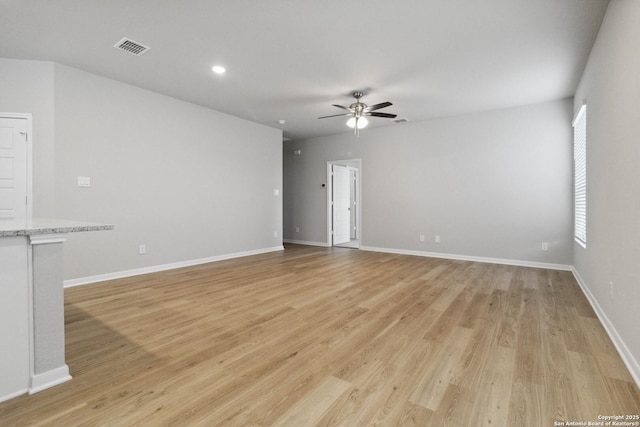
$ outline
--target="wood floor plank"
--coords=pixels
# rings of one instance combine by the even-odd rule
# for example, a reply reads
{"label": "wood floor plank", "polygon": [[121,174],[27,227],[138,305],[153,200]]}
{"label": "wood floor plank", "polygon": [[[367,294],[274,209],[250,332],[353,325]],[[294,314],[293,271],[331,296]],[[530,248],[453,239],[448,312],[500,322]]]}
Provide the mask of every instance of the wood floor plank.
{"label": "wood floor plank", "polygon": [[432,425],[436,426],[465,426],[469,425],[471,418],[472,401],[468,397],[475,395],[464,388],[450,383],[443,397],[442,403],[434,413],[430,420]]}
{"label": "wood floor plank", "polygon": [[585,419],[590,420],[596,420],[598,415],[603,413],[607,408],[612,406],[606,386],[602,377],[589,374],[598,370],[596,363],[591,355],[570,351],[569,356],[570,364],[575,387],[580,396],[576,401],[576,406],[580,407]]}
{"label": "wood floor plank", "polygon": [[368,420],[372,408],[382,393],[384,393],[385,387],[393,376],[394,370],[394,366],[379,360],[378,360],[359,370],[349,383],[353,385],[348,393],[343,394],[341,397],[326,415],[319,421],[318,425],[325,426],[341,426],[346,427],[364,425],[369,425]]}
{"label": "wood floor plank", "polygon": [[460,357],[460,365],[456,375],[451,382],[461,387],[474,392],[480,392],[483,385],[483,375],[486,369],[487,364],[493,362],[489,359],[492,348],[496,341],[497,325],[489,321],[476,322],[476,328],[472,329],[472,334],[469,339],[469,343]]}
{"label": "wood floor plank", "polygon": [[308,425],[315,425],[336,400],[351,387],[350,383],[331,376],[311,393],[305,397],[294,406],[280,419],[273,423],[274,427],[296,427]]}
{"label": "wood floor plank", "polygon": [[584,336],[589,343],[589,350],[602,374],[607,378],[623,380],[627,378],[628,372],[623,362],[617,355],[614,345],[606,334],[602,325],[596,318],[590,317],[581,317],[580,324]]}
{"label": "wood floor plank", "polygon": [[640,392],[570,272],[290,244],[282,251],[65,289],[66,356],[74,380],[42,392],[0,403],[0,426],[269,426],[273,425],[320,426],[495,426],[508,425],[543,426],[575,420],[596,421],[595,414],[634,414],[640,409]]}
{"label": "wood floor plank", "polygon": [[420,385],[414,392],[410,398],[410,401],[425,408],[433,410],[437,409],[449,385],[457,375],[461,365],[460,360],[468,344],[472,334],[472,330],[456,326],[447,339],[443,341],[439,351],[434,357],[434,361],[422,377]]}
{"label": "wood floor plank", "polygon": [[515,350],[507,347],[497,345],[492,348],[489,358],[494,363],[488,364],[483,376],[483,389],[476,394],[471,412],[470,419],[475,420],[475,425],[480,426],[488,426],[497,427],[509,425],[509,410],[515,372],[514,368],[515,362]]}
{"label": "wood floor plank", "polygon": [[543,388],[540,384],[531,383],[517,379],[512,386],[511,399],[509,406],[507,425],[512,426],[522,426],[526,425],[537,426],[553,425],[553,418],[544,404],[545,398],[542,392]]}
{"label": "wood floor plank", "polygon": [[407,407],[413,412],[417,412],[421,416],[417,417],[412,415],[410,419],[429,417],[432,412],[425,407],[425,411],[417,410],[415,405],[409,402],[409,398],[418,385],[420,378],[416,373],[424,371],[432,359],[432,354],[434,347],[432,342],[425,340],[415,340],[412,346],[401,353],[398,358],[394,375],[389,382],[384,393],[380,397],[372,411],[369,419],[370,425],[392,426],[401,424],[408,415],[404,413]]}

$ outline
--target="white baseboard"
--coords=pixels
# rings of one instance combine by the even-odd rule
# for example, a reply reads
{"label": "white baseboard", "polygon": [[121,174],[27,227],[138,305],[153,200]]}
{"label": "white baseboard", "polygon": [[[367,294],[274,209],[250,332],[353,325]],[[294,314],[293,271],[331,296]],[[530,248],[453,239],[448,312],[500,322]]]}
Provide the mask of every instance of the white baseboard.
{"label": "white baseboard", "polygon": [[71,374],[70,376],[68,367],[66,364],[58,368],[39,374],[34,374],[31,378],[31,386],[29,389],[29,394],[33,394],[68,381],[72,379]]}
{"label": "white baseboard", "polygon": [[278,246],[269,248],[226,254],[204,258],[184,261],[135,269],[103,274],[80,278],[64,280],[64,288],[77,286],[104,281],[163,271],[203,264],[248,256],[256,255],[284,250],[284,246]]}
{"label": "white baseboard", "polygon": [[613,325],[608,318],[604,311],[601,307],[576,269],[572,268],[573,275],[590,303],[598,318],[614,345],[638,387],[640,387],[640,363],[634,356],[622,339]]}
{"label": "white baseboard", "polygon": [[0,403],[7,401],[19,396],[27,393],[28,391],[28,389],[24,389],[4,396],[0,396]]}
{"label": "white baseboard", "polygon": [[305,241],[301,240],[287,239],[283,239],[284,243],[298,244],[302,245],[315,246],[326,247],[330,247],[329,243],[323,242]]}
{"label": "white baseboard", "polygon": [[374,247],[364,246],[360,246],[361,250],[396,254],[417,256],[447,259],[478,262],[509,265],[556,270],[572,271],[572,266],[563,264],[545,263],[529,261],[483,257],[441,253],[396,249]]}

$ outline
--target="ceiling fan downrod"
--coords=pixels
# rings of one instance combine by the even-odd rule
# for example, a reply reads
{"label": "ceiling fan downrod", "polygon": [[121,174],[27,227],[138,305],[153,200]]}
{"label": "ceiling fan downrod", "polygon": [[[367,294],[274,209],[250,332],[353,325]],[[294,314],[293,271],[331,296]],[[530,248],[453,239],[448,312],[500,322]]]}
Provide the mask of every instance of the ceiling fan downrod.
{"label": "ceiling fan downrod", "polygon": [[365,108],[366,108],[366,104],[360,102],[360,98],[364,96],[364,93],[361,91],[354,91],[352,95],[357,101],[349,107],[353,109],[355,119],[354,134],[359,138],[359,131],[360,127],[359,125],[359,121]]}

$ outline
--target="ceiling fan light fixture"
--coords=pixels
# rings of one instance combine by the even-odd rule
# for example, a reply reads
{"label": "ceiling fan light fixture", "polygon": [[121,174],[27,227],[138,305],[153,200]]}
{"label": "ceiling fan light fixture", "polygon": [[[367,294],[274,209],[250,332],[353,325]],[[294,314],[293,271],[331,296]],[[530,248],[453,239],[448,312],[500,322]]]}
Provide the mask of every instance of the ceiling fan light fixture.
{"label": "ceiling fan light fixture", "polygon": [[368,125],[368,119],[363,116],[358,118],[354,117],[349,118],[347,122],[346,123],[347,126],[353,129],[357,126],[358,129],[362,129]]}

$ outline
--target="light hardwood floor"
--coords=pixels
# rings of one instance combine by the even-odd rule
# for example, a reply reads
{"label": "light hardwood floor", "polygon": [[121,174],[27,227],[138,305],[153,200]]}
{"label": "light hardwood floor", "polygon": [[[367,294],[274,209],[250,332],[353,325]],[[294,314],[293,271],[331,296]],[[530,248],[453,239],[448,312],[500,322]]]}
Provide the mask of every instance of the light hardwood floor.
{"label": "light hardwood floor", "polygon": [[598,415],[640,414],[640,393],[570,272],[376,253],[355,250],[288,245],[284,251],[68,289],[65,296],[67,359],[74,380],[54,388],[0,404],[0,426],[89,426],[173,425],[292,426],[553,426],[566,421],[598,421]]}

